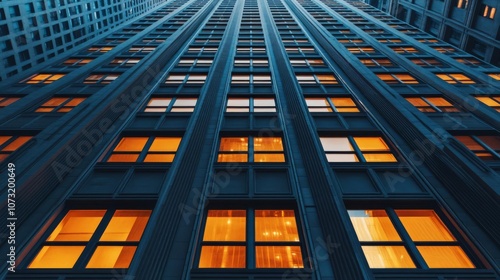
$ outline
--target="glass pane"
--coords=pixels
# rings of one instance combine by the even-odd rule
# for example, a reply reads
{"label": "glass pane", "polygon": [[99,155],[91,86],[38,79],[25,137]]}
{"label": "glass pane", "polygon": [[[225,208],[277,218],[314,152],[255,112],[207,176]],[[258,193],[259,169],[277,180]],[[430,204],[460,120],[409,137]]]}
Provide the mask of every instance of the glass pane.
{"label": "glass pane", "polygon": [[300,247],[298,246],[256,246],[256,268],[304,268]]}
{"label": "glass pane", "polygon": [[496,101],[489,97],[477,97],[475,98],[489,106],[497,106],[499,105]]}
{"label": "glass pane", "polygon": [[306,98],[306,103],[308,107],[330,107],[330,105],[327,101],[326,98]]}
{"label": "glass pane", "polygon": [[400,241],[401,239],[398,234],[387,214],[384,210],[348,210],[349,215],[359,241]]}
{"label": "glass pane", "polygon": [[123,137],[115,148],[114,151],[134,151],[138,152],[142,151],[143,148],[148,139],[148,137]]}
{"label": "glass pane", "polygon": [[402,246],[362,246],[362,249],[368,262],[370,268],[415,268],[415,264],[414,264],[405,248]]}
{"label": "glass pane", "polygon": [[102,219],[106,211],[104,210],[70,210],[63,219],[57,226],[51,234],[47,239],[47,241],[88,241],[91,237]]}
{"label": "glass pane", "polygon": [[453,106],[452,104],[443,98],[439,97],[428,97],[427,100],[436,106]]}
{"label": "glass pane", "polygon": [[175,155],[176,154],[147,154],[144,160],[144,162],[173,162]]}
{"label": "glass pane", "polygon": [[389,151],[389,148],[385,142],[381,137],[354,137],[354,139],[356,143],[361,151]]}
{"label": "glass pane", "polygon": [[470,260],[462,249],[458,246],[417,246],[417,248],[422,255],[427,264],[430,268],[475,268],[474,264]]}
{"label": "glass pane", "polygon": [[58,106],[60,105],[68,99],[69,98],[52,98],[48,101],[46,102],[41,106]]}
{"label": "glass pane", "polygon": [[108,162],[136,162],[139,156],[139,154],[112,154],[107,161]]}
{"label": "glass pane", "polygon": [[100,241],[140,241],[140,239],[148,221],[151,211],[149,210],[117,210],[108,224],[103,234],[100,239]]}
{"label": "glass pane", "polygon": [[204,241],[246,241],[246,210],[210,210],[208,211],[203,240]]}
{"label": "glass pane", "polygon": [[281,137],[257,137],[255,138],[254,139],[254,150],[257,151],[283,151],[283,146]]}
{"label": "glass pane", "polygon": [[218,157],[218,162],[248,162],[248,155],[246,154],[219,154]]}
{"label": "glass pane", "polygon": [[354,154],[336,154],[328,153],[326,155],[328,162],[359,162],[359,161],[358,157]]}
{"label": "glass pane", "polygon": [[396,210],[397,214],[413,241],[454,241],[455,239],[440,219],[433,210]]}
{"label": "glass pane", "polygon": [[87,268],[128,268],[133,257],[135,253],[136,246],[98,246],[95,251],[86,267]]}
{"label": "glass pane", "polygon": [[485,150],[480,144],[475,141],[472,137],[468,136],[455,136],[455,138],[461,142],[469,149],[475,151],[481,151]]}
{"label": "glass pane", "polygon": [[2,151],[14,151],[16,150],[32,138],[31,136],[20,136],[12,142],[2,149]]}
{"label": "glass pane", "polygon": [[168,107],[171,101],[171,98],[152,98],[148,103],[147,107],[148,106],[161,107]]}
{"label": "glass pane", "polygon": [[294,210],[255,210],[255,241],[299,241],[298,232],[294,212]]}
{"label": "glass pane", "polygon": [[418,97],[410,97],[405,99],[413,105],[417,107],[421,107],[422,106],[427,107],[431,106],[428,104],[422,99]]}
{"label": "glass pane", "polygon": [[223,151],[248,151],[248,138],[244,137],[238,138],[240,137],[223,137],[222,139],[221,137],[220,149],[218,150]]}
{"label": "glass pane", "polygon": [[254,106],[259,107],[273,107],[275,106],[275,102],[273,98],[255,98],[254,101]]}
{"label": "glass pane", "polygon": [[351,98],[347,97],[343,97],[345,98],[331,98],[331,100],[336,107],[337,107],[356,106],[354,102]]}
{"label": "glass pane", "polygon": [[28,267],[29,268],[73,268],[74,265],[83,251],[86,246],[43,246],[40,251]]}
{"label": "glass pane", "polygon": [[370,154],[364,153],[363,155],[367,163],[368,162],[397,162],[397,159],[392,154],[388,153],[368,153]]}
{"label": "glass pane", "polygon": [[496,151],[500,151],[500,136],[478,136],[478,138],[488,146],[494,150]]}
{"label": "glass pane", "polygon": [[283,154],[267,154],[257,153],[259,154],[254,154],[254,162],[285,162],[285,158]]}
{"label": "glass pane", "polygon": [[65,104],[65,106],[76,106],[78,105],[86,99],[84,98],[73,98],[72,100]]}
{"label": "glass pane", "polygon": [[197,99],[195,98],[177,98],[174,104],[174,107],[193,107],[196,105],[197,101]]}
{"label": "glass pane", "polygon": [[229,98],[228,101],[227,106],[234,107],[232,106],[243,107],[249,107],[249,99],[247,98]]}
{"label": "glass pane", "polygon": [[0,136],[0,145],[4,144],[5,142],[11,138],[11,136]]}
{"label": "glass pane", "polygon": [[246,248],[243,246],[202,246],[199,265],[199,268],[245,268],[246,264]]}
{"label": "glass pane", "polygon": [[180,137],[156,137],[153,142],[150,148],[149,149],[150,153],[152,151],[169,151],[173,152],[177,151],[177,149],[179,145],[182,138]]}
{"label": "glass pane", "polygon": [[354,151],[347,137],[320,137],[320,140],[325,151]]}

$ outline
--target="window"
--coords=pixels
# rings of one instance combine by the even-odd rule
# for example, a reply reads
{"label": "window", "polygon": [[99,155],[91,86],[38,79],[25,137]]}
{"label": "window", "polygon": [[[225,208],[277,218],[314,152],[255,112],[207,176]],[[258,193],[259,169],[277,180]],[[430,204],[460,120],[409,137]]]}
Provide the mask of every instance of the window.
{"label": "window", "polygon": [[441,97],[406,97],[404,98],[419,110],[419,111],[424,112],[457,112],[460,111],[456,108],[449,102],[445,99]]}
{"label": "window", "polygon": [[370,47],[347,47],[348,51],[354,54],[365,53],[375,53],[375,52],[374,48]]}
{"label": "window", "polygon": [[486,96],[476,96],[475,98],[490,107],[491,107],[497,111],[500,112],[500,96],[490,96],[492,97]]}
{"label": "window", "polygon": [[302,85],[313,84],[313,85],[318,83],[324,85],[334,85],[339,83],[333,74],[296,74],[296,77],[300,85]]}
{"label": "window", "polygon": [[274,98],[252,98],[254,97],[247,98],[233,97],[229,97],[227,103],[226,112],[276,112],[276,107]]}
{"label": "window", "polygon": [[114,48],[112,47],[92,47],[87,50],[89,52],[100,52],[104,53],[112,50]]}
{"label": "window", "polygon": [[[207,212],[198,268],[304,268],[300,240],[294,210],[265,210],[255,209],[241,210],[237,209],[229,210],[218,210],[212,209]],[[251,250],[256,259],[247,261],[247,254]],[[247,234],[247,228],[254,228],[253,234]]]}
{"label": "window", "polygon": [[452,53],[456,51],[454,48],[450,47],[432,47],[436,50],[442,53]]}
{"label": "window", "polygon": [[418,53],[419,51],[412,47],[392,47],[392,50],[396,52],[397,53],[403,54],[404,53]]}
{"label": "window", "polygon": [[[85,268],[128,268],[132,260],[151,213],[151,210],[131,210],[120,209],[116,210],[69,210],[62,220],[56,226],[44,242],[40,250],[28,266],[29,269],[73,269],[77,261],[84,262]],[[90,249],[92,253],[89,260],[82,252]]]}
{"label": "window", "polygon": [[417,58],[413,59],[409,59],[415,64],[424,67],[430,67],[443,66],[443,65],[439,60],[435,59],[424,59]]}
{"label": "window", "polygon": [[234,66],[237,67],[268,67],[268,60],[266,59],[235,59],[234,62]]}
{"label": "window", "polygon": [[142,137],[126,136],[121,138],[109,157],[106,162],[161,162],[171,162],[174,160],[175,154],[182,138],[180,137],[164,137],[160,136]]}
{"label": "window", "polygon": [[496,11],[496,7],[489,6],[484,4],[482,4],[482,16],[486,18],[493,19],[494,19]]}
{"label": "window", "polygon": [[165,83],[168,84],[180,84],[184,83],[189,84],[204,84],[206,81],[206,74],[172,74],[166,79]]}
{"label": "window", "polygon": [[310,66],[312,67],[325,66],[324,62],[322,59],[318,58],[319,59],[290,59],[290,62],[293,67],[306,67]]}
{"label": "window", "polygon": [[138,63],[141,59],[139,58],[116,58],[111,61],[109,65],[112,66],[125,66],[129,67],[133,66]]}
{"label": "window", "polygon": [[0,109],[12,104],[13,103],[19,100],[21,98],[13,97],[0,97]]}
{"label": "window", "polygon": [[454,73],[452,74],[436,74],[436,76],[440,78],[450,84],[475,84],[475,82],[465,75],[463,74]]}
{"label": "window", "polygon": [[218,162],[285,162],[285,159],[283,145],[281,137],[255,137],[252,136],[248,137],[222,137],[220,143],[218,158]]}
{"label": "window", "polygon": [[231,81],[232,84],[271,84],[271,76],[268,74],[241,74],[233,73]]}
{"label": "window", "polygon": [[79,66],[87,64],[91,62],[93,60],[91,59],[74,58],[70,58],[63,62],[63,65],[72,66]]}
{"label": "window", "polygon": [[380,79],[388,84],[417,84],[419,83],[414,77],[409,74],[401,74],[397,73],[399,74],[377,74],[377,75]]}
{"label": "window", "polygon": [[453,136],[458,140],[470,150],[478,157],[484,160],[500,160],[500,136],[494,136],[488,135],[478,136],[470,135],[472,136],[461,135]]}
{"label": "window", "polygon": [[457,4],[456,7],[460,9],[466,9],[468,6],[468,0],[457,0]]}
{"label": "window", "polygon": [[131,47],[128,51],[128,52],[135,53],[139,52],[148,53],[153,51],[157,48],[155,47]]}
{"label": "window", "polygon": [[149,101],[145,108],[144,108],[143,112],[193,112],[198,98],[188,98],[166,97],[152,97]]}
{"label": "window", "polygon": [[397,160],[390,150],[389,146],[386,143],[381,137],[370,137],[362,136],[356,137],[349,136],[347,137],[319,137],[327,158],[328,162],[396,162]]}
{"label": "window", "polygon": [[456,239],[434,210],[426,209],[413,209],[409,210],[403,209],[372,209],[368,210],[348,210],[351,221],[370,268],[476,268]]}
{"label": "window", "polygon": [[496,80],[500,81],[500,73],[488,73],[487,75],[492,78]]}
{"label": "window", "polygon": [[306,103],[310,112],[337,112],[341,113],[350,112],[360,112],[360,111],[354,102],[352,98],[348,97],[332,97],[328,98],[320,97],[314,98],[305,98]]}
{"label": "window", "polygon": [[32,138],[32,136],[10,136],[0,135],[0,161],[2,161],[6,158],[12,153],[18,149]]}
{"label": "window", "polygon": [[389,67],[396,66],[388,59],[360,59],[360,60],[365,66],[370,67],[379,67],[377,66],[384,67]]}
{"label": "window", "polygon": [[26,79],[21,81],[21,83],[34,84],[38,84],[42,83],[45,84],[49,84],[65,76],[65,74],[44,73],[43,73],[39,73],[41,74],[37,74],[33,75]]}
{"label": "window", "polygon": [[35,112],[40,112],[44,113],[49,112],[61,112],[65,113],[70,111],[75,107],[85,100],[85,98],[81,97],[54,97],[49,100],[41,105],[40,107],[35,110]]}
{"label": "window", "polygon": [[98,84],[96,83],[104,84],[108,84],[112,82],[117,79],[120,75],[121,74],[99,74],[95,73],[97,74],[92,74],[86,78],[83,82],[83,83],[88,84]]}
{"label": "window", "polygon": [[212,59],[181,59],[178,64],[179,67],[189,67],[193,66],[202,67],[208,67],[212,65],[213,61]]}

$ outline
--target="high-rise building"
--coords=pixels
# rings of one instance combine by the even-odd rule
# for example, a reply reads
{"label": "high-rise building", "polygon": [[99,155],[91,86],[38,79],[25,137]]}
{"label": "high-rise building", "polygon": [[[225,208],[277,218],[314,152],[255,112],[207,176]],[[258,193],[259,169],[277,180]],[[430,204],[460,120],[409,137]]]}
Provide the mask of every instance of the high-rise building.
{"label": "high-rise building", "polygon": [[500,20],[497,11],[500,7],[500,2],[495,0],[481,0],[479,1],[467,0],[363,0],[367,3],[389,13],[394,16],[451,44],[485,61],[500,67]]}
{"label": "high-rise building", "polygon": [[88,0],[84,1],[70,0],[24,0],[20,1],[0,1],[0,82],[8,78],[17,79],[29,69],[36,71],[42,69],[59,57],[66,56],[65,52],[74,52],[82,43],[87,43],[94,38],[99,41],[99,35],[106,36],[108,32],[113,30],[122,24],[152,10],[164,1],[158,0]]}
{"label": "high-rise building", "polygon": [[171,0],[163,2],[158,8],[77,51],[67,52],[45,69],[0,83],[0,155],[3,198],[0,210],[8,226],[2,226],[0,248],[7,260],[2,262],[1,278],[13,279],[193,279],[269,280],[286,279],[421,279],[432,280],[499,279],[500,202],[500,70],[362,2],[338,0]]}

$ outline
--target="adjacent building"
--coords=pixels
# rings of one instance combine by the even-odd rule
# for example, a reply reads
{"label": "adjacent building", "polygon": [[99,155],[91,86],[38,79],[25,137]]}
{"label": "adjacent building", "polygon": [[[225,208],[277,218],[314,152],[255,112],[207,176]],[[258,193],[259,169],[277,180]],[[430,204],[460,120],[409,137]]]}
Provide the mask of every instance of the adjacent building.
{"label": "adjacent building", "polygon": [[2,263],[1,277],[8,279],[229,279],[233,280],[310,279],[499,279],[500,199],[500,69],[360,1],[335,0],[168,0],[113,30],[60,55],[44,68],[27,70],[0,83],[0,152],[3,201],[0,208],[9,226],[2,228],[0,247],[8,261]]}

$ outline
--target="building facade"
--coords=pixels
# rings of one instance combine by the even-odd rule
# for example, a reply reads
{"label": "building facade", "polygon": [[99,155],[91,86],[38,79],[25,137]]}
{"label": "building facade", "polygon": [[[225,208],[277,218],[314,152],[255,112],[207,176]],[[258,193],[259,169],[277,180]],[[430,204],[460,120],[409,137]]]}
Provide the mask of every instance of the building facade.
{"label": "building facade", "polygon": [[2,228],[0,247],[8,255],[0,274],[7,279],[266,279],[499,279],[500,197],[500,69],[476,58],[362,2],[338,0],[169,0],[132,22],[62,57],[38,72],[1,82],[0,149],[4,198],[1,213],[7,213],[7,226]]}
{"label": "building facade", "polygon": [[64,57],[66,52],[74,52],[74,49],[99,35],[106,35],[110,31],[122,24],[160,5],[163,1],[157,0],[120,1],[114,0],[91,0],[87,1],[63,0],[23,0],[19,1],[0,1],[0,58],[1,62],[0,81],[6,80],[7,78],[18,79],[29,70],[36,71],[45,67],[59,57]]}
{"label": "building facade", "polygon": [[469,0],[368,0],[364,1],[410,24],[475,56],[487,62],[496,66],[500,66],[500,19],[497,12],[500,7],[500,2],[488,0],[473,1]]}

